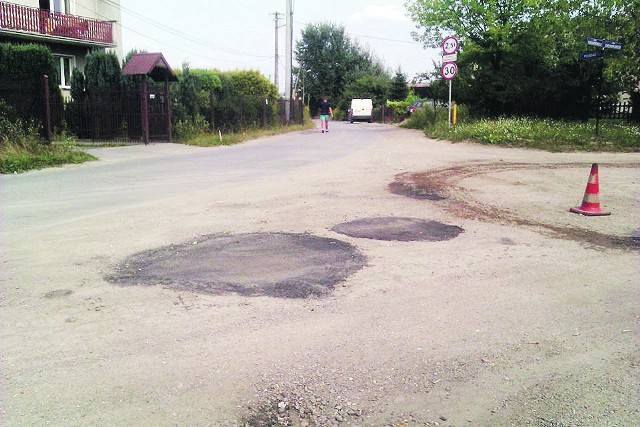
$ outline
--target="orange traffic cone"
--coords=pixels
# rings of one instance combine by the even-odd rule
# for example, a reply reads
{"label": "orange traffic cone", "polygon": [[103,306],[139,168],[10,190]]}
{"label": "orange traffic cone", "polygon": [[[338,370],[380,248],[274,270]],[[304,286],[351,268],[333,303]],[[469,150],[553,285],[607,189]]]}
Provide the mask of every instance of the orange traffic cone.
{"label": "orange traffic cone", "polygon": [[580,207],[576,207],[570,208],[570,212],[576,213],[589,216],[597,216],[610,215],[611,212],[601,210],[599,199],[599,188],[598,163],[593,163],[591,169],[589,179],[586,188],[583,201]]}

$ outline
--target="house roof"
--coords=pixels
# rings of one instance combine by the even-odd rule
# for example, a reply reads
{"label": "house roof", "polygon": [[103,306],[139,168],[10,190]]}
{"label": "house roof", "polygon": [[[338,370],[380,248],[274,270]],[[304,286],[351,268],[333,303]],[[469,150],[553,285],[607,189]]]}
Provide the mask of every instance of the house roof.
{"label": "house roof", "polygon": [[149,75],[154,81],[161,82],[166,79],[171,82],[176,82],[178,81],[177,77],[162,54],[163,53],[139,53],[132,55],[125,65],[122,71],[124,75]]}

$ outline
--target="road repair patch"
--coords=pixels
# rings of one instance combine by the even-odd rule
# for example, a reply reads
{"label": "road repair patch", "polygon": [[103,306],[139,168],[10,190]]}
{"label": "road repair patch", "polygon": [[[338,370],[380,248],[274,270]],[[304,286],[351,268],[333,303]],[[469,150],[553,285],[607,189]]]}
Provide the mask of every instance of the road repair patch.
{"label": "road repair patch", "polygon": [[186,243],[168,246],[135,254],[128,258],[118,266],[115,273],[105,279],[117,285],[160,286],[177,289],[213,294],[233,293],[245,296],[268,296],[280,298],[305,298],[311,296],[322,296],[330,293],[334,287],[366,264],[366,258],[354,246],[336,239],[319,237],[308,234],[278,233],[249,233],[236,235],[218,234],[201,236]]}
{"label": "road repair patch", "polygon": [[417,218],[393,217],[381,217],[377,218],[371,218],[359,219],[334,226],[332,230],[338,233],[353,237],[389,241],[440,241],[449,240],[454,238],[464,231],[461,227],[445,224],[435,221],[429,221]]}
{"label": "road repair patch", "polygon": [[[459,218],[489,222],[497,222],[530,227],[543,231],[553,237],[578,241],[589,247],[596,248],[607,248],[640,251],[640,239],[639,235],[623,236],[608,234],[578,226],[560,225],[535,219],[504,207],[491,205],[473,200],[471,191],[465,189],[460,183],[464,179],[488,174],[520,170],[539,170],[550,169],[587,168],[592,165],[588,163],[511,163],[501,162],[465,164],[419,172],[398,174],[387,188],[392,193],[415,199],[444,200],[439,206],[449,213]],[[637,169],[637,163],[623,163],[621,164],[601,164],[608,168]],[[426,197],[429,195],[442,196],[442,199]]]}

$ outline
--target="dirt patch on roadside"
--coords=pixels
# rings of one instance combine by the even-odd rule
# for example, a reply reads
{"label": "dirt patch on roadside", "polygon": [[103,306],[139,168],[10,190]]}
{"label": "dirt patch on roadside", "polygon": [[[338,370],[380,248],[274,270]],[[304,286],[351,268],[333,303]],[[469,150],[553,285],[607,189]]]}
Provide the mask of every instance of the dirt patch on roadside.
{"label": "dirt patch on roadside", "polygon": [[179,245],[172,245],[139,253],[128,258],[116,268],[116,272],[106,278],[109,282],[125,286],[136,285],[149,286],[160,285],[165,287],[211,294],[233,293],[245,296],[268,296],[280,298],[300,298],[328,295],[336,285],[367,264],[366,259],[354,246],[338,240],[303,234],[275,233],[251,233],[234,235],[207,235]]}
{"label": "dirt patch on roadside", "polygon": [[[524,218],[509,210],[481,203],[462,196],[466,190],[457,184],[460,180],[480,175],[520,169],[532,170],[547,169],[588,168],[591,164],[541,164],[497,162],[499,163],[479,163],[436,169],[424,172],[414,173],[404,173],[396,176],[394,181],[388,185],[388,190],[392,193],[412,198],[422,199],[415,194],[437,194],[442,198],[433,200],[445,200],[442,205],[443,209],[459,218],[472,219],[488,222],[501,222],[537,228],[553,237],[558,238],[580,241],[591,247],[631,250],[640,250],[640,238],[633,236],[615,236],[575,227],[561,226],[546,223],[528,218]],[[635,168],[637,164],[601,164],[611,168]]]}
{"label": "dirt patch on roadside", "polygon": [[464,231],[461,227],[445,224],[435,221],[429,221],[417,218],[393,217],[381,217],[379,218],[371,218],[359,219],[334,226],[332,231],[353,237],[387,241],[440,241],[449,240],[454,238]]}

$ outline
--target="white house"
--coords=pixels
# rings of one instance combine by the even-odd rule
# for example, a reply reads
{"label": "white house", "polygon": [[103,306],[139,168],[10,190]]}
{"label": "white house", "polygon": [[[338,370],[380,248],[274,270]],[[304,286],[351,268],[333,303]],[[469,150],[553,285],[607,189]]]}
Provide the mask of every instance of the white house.
{"label": "white house", "polygon": [[113,50],[122,61],[122,41],[120,28],[121,16],[120,0],[16,0],[11,2],[0,0],[0,42],[24,42],[44,44],[50,48],[54,56],[58,70],[60,87],[65,91],[69,90],[70,76],[74,67],[84,71],[85,57],[91,51],[97,49]]}

